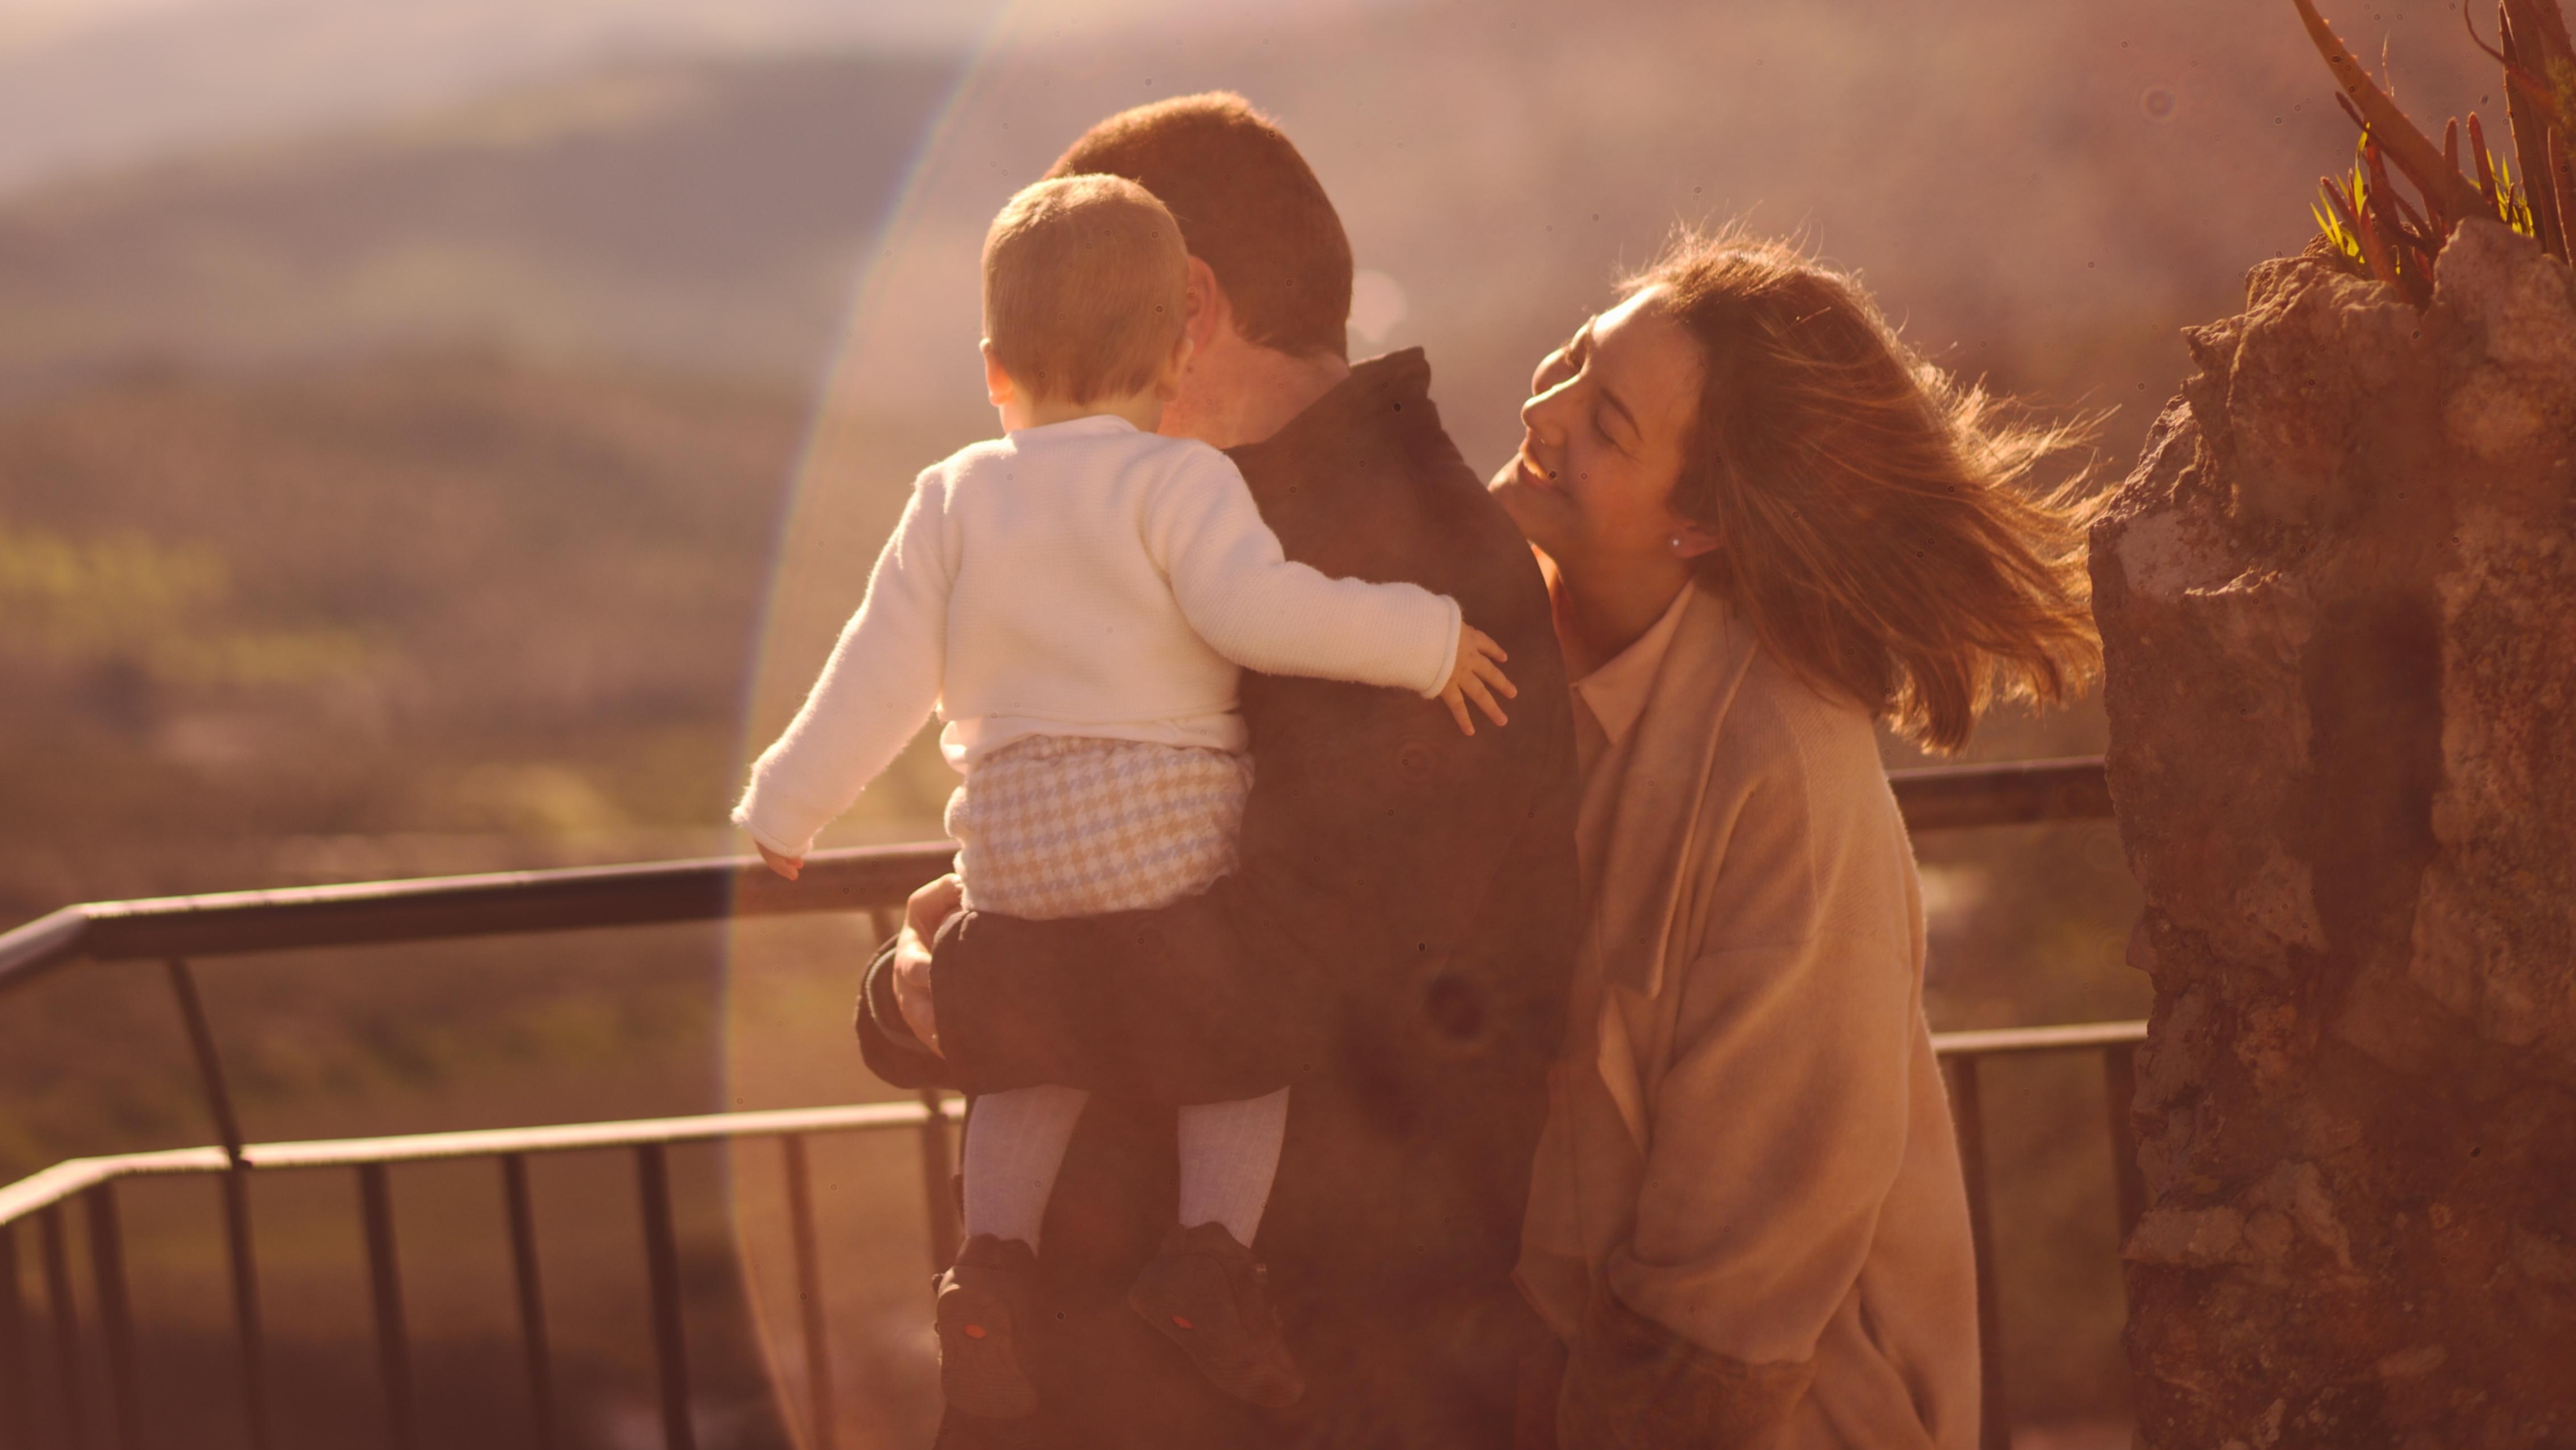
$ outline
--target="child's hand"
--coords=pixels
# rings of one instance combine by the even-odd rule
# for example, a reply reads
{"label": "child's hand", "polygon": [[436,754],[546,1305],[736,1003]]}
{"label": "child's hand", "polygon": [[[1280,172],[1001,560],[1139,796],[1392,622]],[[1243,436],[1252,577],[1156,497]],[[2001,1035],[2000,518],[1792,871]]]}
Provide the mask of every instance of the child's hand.
{"label": "child's hand", "polygon": [[760,857],[775,874],[790,881],[798,880],[803,860],[802,856],[785,856],[764,845],[758,845]]}
{"label": "child's hand", "polygon": [[1508,724],[1507,717],[1493,696],[1497,692],[1507,698],[1516,698],[1517,691],[1499,667],[1509,656],[1490,636],[1470,625],[1463,624],[1451,676],[1438,694],[1463,733],[1471,736],[1476,732],[1466,704],[1470,700],[1497,725]]}

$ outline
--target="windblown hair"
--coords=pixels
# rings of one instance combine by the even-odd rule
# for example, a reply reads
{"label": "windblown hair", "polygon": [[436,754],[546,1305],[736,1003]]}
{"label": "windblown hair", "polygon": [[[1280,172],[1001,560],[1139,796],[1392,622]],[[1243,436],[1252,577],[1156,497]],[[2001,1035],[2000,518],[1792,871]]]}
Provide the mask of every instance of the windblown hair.
{"label": "windblown hair", "polygon": [[1238,94],[1213,91],[1139,106],[1102,120],[1077,139],[1049,169],[1050,178],[1101,172],[1134,180],[1164,203],[1178,220],[1190,254],[1206,262],[1225,292],[1244,340],[1291,355],[1346,357],[1354,262],[1342,221],[1310,167],[1283,131]]}
{"label": "windblown hair", "polygon": [[1852,698],[1928,749],[1956,752],[1994,700],[2058,701],[2084,693],[2101,667],[2084,554],[2089,468],[2051,490],[2037,490],[2034,476],[2089,440],[2090,421],[2041,426],[2018,422],[1981,388],[1959,384],[1908,349],[1857,281],[1781,244],[1729,233],[1681,233],[1658,260],[1626,283],[1626,295],[1658,289],[1657,308],[1689,331],[1703,353],[1704,379],[1694,435],[1672,507],[1721,541],[1697,566],[1773,655],[1813,685]]}
{"label": "windblown hair", "polygon": [[984,327],[996,359],[1015,384],[1035,397],[1084,404],[1105,397],[1138,392],[1152,385],[1183,332],[1188,260],[1177,224],[1161,202],[1135,183],[1111,176],[1087,175],[1037,182],[1014,195],[993,221],[982,254]]}

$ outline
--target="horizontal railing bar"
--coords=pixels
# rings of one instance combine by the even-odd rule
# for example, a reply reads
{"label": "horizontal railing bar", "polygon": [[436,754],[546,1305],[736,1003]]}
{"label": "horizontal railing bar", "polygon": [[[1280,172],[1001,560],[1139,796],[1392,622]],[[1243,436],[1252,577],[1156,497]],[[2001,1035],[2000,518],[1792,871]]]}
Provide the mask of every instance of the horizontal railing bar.
{"label": "horizontal railing bar", "polygon": [[[70,961],[184,957],[716,920],[736,916],[865,910],[899,905],[913,889],[947,870],[955,847],[941,843],[816,851],[796,883],[776,879],[753,858],[720,858],[200,895],[79,905],[0,934],[0,991],[22,984]],[[2098,757],[1897,771],[1889,779],[1911,830],[1919,831],[2110,816],[2112,803]]]}
{"label": "horizontal railing bar", "polygon": [[87,904],[66,909],[0,935],[0,991],[78,958],[103,961],[209,955],[716,920],[728,917],[860,910],[903,901],[913,889],[949,869],[953,843],[815,851],[797,883],[777,879],[754,858],[724,858],[291,888]]}
{"label": "horizontal railing bar", "polygon": [[221,1148],[172,1150],[165,1154],[145,1154],[67,1160],[0,1189],[0,1225],[13,1224],[48,1207],[64,1202],[102,1183],[141,1172],[175,1172],[204,1171],[195,1165],[134,1169],[124,1166],[133,1160],[211,1154],[214,1164],[225,1161]]}
{"label": "horizontal railing bar", "polygon": [[[365,1138],[244,1145],[241,1159],[248,1168],[275,1170],[323,1168],[732,1139],[916,1127],[928,1121],[928,1110],[921,1102],[894,1102]],[[69,1160],[0,1189],[0,1226],[102,1184],[124,1178],[223,1172],[232,1165],[222,1147],[198,1147]],[[941,1108],[950,1120],[963,1118],[963,1100],[951,1098]]]}
{"label": "horizontal railing bar", "polygon": [[2024,1053],[2103,1048],[2146,1041],[2147,1023],[2139,1020],[2024,1028],[1960,1031],[1932,1034],[1934,1050],[1941,1057],[1978,1057]]}
{"label": "horizontal railing bar", "polygon": [[1891,772],[1889,778],[1909,830],[1914,832],[2062,820],[2107,819],[2115,815],[2103,758],[2096,756],[1991,764],[1935,767]]}
{"label": "horizontal railing bar", "polygon": [[[332,1167],[727,1139],[921,1126],[929,1120],[927,1107],[917,1101],[865,1104],[349,1139],[245,1145],[241,1155],[247,1167],[275,1170]],[[219,1146],[69,1160],[0,1189],[0,1224],[6,1224],[105,1182],[124,1177],[220,1172],[230,1161]],[[2142,1043],[2147,1035],[2143,1020],[2043,1027],[1935,1033],[1932,1038],[1935,1054],[1947,1058],[2093,1049]],[[963,1102],[952,1097],[941,1108],[952,1121],[962,1117]]]}

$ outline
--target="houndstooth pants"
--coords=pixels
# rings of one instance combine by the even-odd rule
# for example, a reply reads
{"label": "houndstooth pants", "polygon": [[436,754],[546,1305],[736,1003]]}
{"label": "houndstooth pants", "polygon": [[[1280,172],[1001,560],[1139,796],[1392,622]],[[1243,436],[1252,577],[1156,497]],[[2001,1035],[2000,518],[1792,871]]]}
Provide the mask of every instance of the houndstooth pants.
{"label": "houndstooth pants", "polygon": [[1040,736],[1019,741],[976,763],[947,806],[946,826],[961,847],[957,861],[970,908],[1041,920],[1157,907],[1202,889],[1232,869],[1251,769],[1247,757],[1222,751],[1120,740]]}
{"label": "houndstooth pants", "polygon": [[[949,803],[946,826],[960,844],[958,867],[970,908],[1032,918],[1055,918],[1157,907],[1202,889],[1235,867],[1237,835],[1252,774],[1248,758],[1222,751],[1115,740],[1041,736],[1014,743],[976,763]],[[1035,1248],[1057,1169],[1088,1095],[1078,1089],[1048,1085],[983,1095],[974,1105],[964,1149],[966,1234],[1023,1240]],[[1179,1111],[1180,1224],[1223,1223],[1240,1243],[1250,1245],[1268,1197],[1284,1135],[1287,1089],[1257,1099],[1184,1107]]]}

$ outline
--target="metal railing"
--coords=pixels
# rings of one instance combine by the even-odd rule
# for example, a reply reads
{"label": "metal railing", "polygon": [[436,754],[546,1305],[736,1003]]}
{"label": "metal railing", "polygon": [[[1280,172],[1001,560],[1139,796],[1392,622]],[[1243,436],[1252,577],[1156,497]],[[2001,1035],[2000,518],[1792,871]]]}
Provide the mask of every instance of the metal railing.
{"label": "metal railing", "polygon": [[[866,912],[881,937],[894,931],[905,896],[949,867],[948,845],[815,852],[792,889],[750,860],[720,859],[76,905],[0,935],[0,992],[80,962],[160,959],[191,1049],[217,1146],[70,1160],[0,1189],[0,1450],[34,1446],[31,1315],[22,1290],[20,1226],[34,1223],[63,1430],[75,1448],[91,1443],[83,1329],[74,1292],[66,1208],[82,1208],[114,1446],[142,1450],[140,1382],[116,1191],[122,1181],[173,1174],[211,1177],[219,1184],[246,1437],[254,1450],[270,1446],[269,1382],[246,1178],[252,1172],[355,1170],[387,1437],[400,1450],[417,1444],[415,1400],[388,1165],[481,1157],[497,1164],[517,1302],[521,1354],[536,1444],[559,1444],[553,1372],[526,1164],[529,1155],[620,1149],[632,1152],[643,1225],[660,1418],[667,1447],[694,1450],[687,1340],[666,1150],[677,1143],[777,1139],[801,1309],[808,1443],[832,1450],[835,1410],[805,1140],[814,1135],[910,1129],[918,1136],[931,1263],[944,1265],[957,1240],[950,1128],[963,1104],[926,1091],[917,1101],[300,1143],[244,1143],[190,961],[227,954],[818,912]],[[2142,1022],[1937,1035],[1965,1167],[1977,1263],[1987,1447],[2009,1444],[2000,1324],[1996,1302],[1979,1063],[2003,1055],[2080,1051],[2103,1054],[2122,1239],[2135,1224],[2143,1199],[2128,1111]],[[1891,779],[1911,830],[2109,817],[2112,809],[2099,760],[1897,772]]]}

